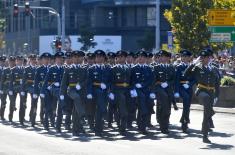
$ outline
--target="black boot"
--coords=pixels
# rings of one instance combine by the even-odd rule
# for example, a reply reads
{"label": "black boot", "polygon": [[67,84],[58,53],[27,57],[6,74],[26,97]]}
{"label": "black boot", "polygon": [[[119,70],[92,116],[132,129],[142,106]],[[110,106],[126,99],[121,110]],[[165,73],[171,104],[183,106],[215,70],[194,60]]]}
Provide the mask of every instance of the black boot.
{"label": "black boot", "polygon": [[174,105],[173,103],[174,110],[177,111],[178,109],[178,107],[176,103]]}
{"label": "black boot", "polygon": [[181,126],[183,133],[188,133],[187,128],[188,130],[188,126],[187,123],[182,123],[182,126]]}
{"label": "black boot", "polygon": [[206,143],[211,143],[211,142],[208,138],[208,136],[204,135],[203,138],[203,142]]}
{"label": "black boot", "polygon": [[5,121],[4,115],[5,111],[5,108],[1,108],[0,113],[1,120]]}
{"label": "black boot", "polygon": [[13,116],[14,115],[10,113],[8,119],[9,117],[9,122],[12,122]]}

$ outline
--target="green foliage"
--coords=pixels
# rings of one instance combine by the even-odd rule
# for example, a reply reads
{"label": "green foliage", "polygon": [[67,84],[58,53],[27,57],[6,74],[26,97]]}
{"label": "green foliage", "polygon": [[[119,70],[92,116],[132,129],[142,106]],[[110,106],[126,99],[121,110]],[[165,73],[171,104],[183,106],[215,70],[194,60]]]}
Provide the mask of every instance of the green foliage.
{"label": "green foliage", "polygon": [[138,44],[140,48],[145,50],[150,51],[155,47],[155,36],[154,32],[153,32],[149,30],[147,32],[146,30],[144,37],[141,39],[137,40],[137,44]]}
{"label": "green foliage", "polygon": [[0,1],[0,49],[3,48],[4,44],[5,44],[4,39],[4,33],[3,33],[5,29],[5,22],[6,20],[5,19],[3,6],[3,2]]}
{"label": "green foliage", "polygon": [[231,77],[227,76],[224,76],[221,80],[221,86],[235,86],[235,79]]}
{"label": "green foliage", "polygon": [[78,38],[78,42],[82,43],[84,45],[80,48],[82,49],[80,50],[87,51],[92,47],[93,48],[98,44],[92,40],[94,40],[94,34],[91,30],[90,32],[90,28],[86,26],[81,26],[80,29],[81,36],[82,37]]}
{"label": "green foliage", "polygon": [[167,19],[171,24],[174,35],[175,36],[174,41],[175,44],[179,44],[180,48],[183,48],[188,49],[192,51],[196,54],[201,49],[207,47],[211,45],[213,46],[214,50],[219,50],[227,48],[229,48],[234,44],[230,43],[216,43],[210,44],[209,40],[211,35],[207,27],[208,27],[207,12],[208,9],[217,8],[224,8],[231,9],[235,8],[235,0],[173,0],[172,3],[172,7],[170,10],[166,10],[165,14],[164,14]]}

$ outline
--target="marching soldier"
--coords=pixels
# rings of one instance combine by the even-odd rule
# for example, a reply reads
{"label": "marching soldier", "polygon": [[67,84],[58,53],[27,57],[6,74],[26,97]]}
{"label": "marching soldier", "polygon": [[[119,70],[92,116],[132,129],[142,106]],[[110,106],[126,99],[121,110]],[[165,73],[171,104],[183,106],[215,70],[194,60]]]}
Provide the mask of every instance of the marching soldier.
{"label": "marching soldier", "polygon": [[[34,105],[32,111],[33,111],[31,121],[32,126],[36,125],[35,124],[36,115],[37,109],[37,104],[39,95],[44,81],[49,67],[50,57],[51,59],[51,54],[49,53],[42,53],[39,57],[40,66],[37,67],[35,72],[34,83],[33,97],[34,99],[32,105]],[[45,112],[45,100],[42,96],[41,98],[40,113],[40,120],[41,124],[43,124]]]}
{"label": "marching soldier", "polygon": [[[155,114],[154,107],[154,99],[149,98],[148,103],[149,112],[147,118],[148,122],[147,123],[147,127],[153,127],[152,123],[151,122],[151,118],[152,114]],[[154,67],[153,62],[153,54],[149,52],[148,51],[146,59],[146,63],[148,67],[151,67],[151,73],[153,68]],[[148,74],[151,75],[153,74]]]}
{"label": "marching soldier", "polygon": [[85,90],[86,84],[86,77],[87,75],[86,68],[84,68],[82,64],[85,53],[81,51],[73,51],[72,54],[73,63],[70,67],[65,69],[64,74],[62,80],[60,92],[60,97],[61,101],[65,101],[65,94],[67,94],[72,100],[74,109],[73,110],[73,126],[72,128],[73,136],[77,136],[81,133],[84,133],[85,131],[81,123],[82,118],[85,114],[85,108],[84,97],[86,93],[84,90]]}
{"label": "marching soldier", "polygon": [[60,100],[59,95],[60,90],[60,86],[64,70],[63,66],[62,66],[64,62],[64,53],[62,52],[58,52],[54,55],[55,63],[55,64],[49,67],[48,71],[46,76],[42,87],[40,96],[45,99],[45,113],[44,128],[47,130],[49,130],[49,118],[50,116],[51,126],[53,126],[54,128],[56,114],[57,112],[56,127],[56,132],[60,133],[61,131],[61,125],[63,116],[62,113],[62,107],[61,103],[57,104]]}
{"label": "marching soldier", "polygon": [[210,53],[206,50],[202,50],[200,53],[200,57],[199,57],[195,60],[194,60],[193,64],[188,67],[185,72],[185,76],[190,76],[195,77],[196,82],[197,84],[196,95],[198,98],[200,103],[203,105],[204,109],[202,126],[203,142],[206,143],[211,143],[211,142],[208,138],[208,134],[210,127],[210,121],[212,117],[214,114],[213,107],[213,103],[216,103],[218,99],[219,93],[219,87],[220,83],[216,68],[213,67],[209,64],[210,60]]}
{"label": "marching soldier", "polygon": [[88,70],[88,81],[87,86],[88,84],[88,90],[87,99],[93,99],[94,97],[94,101],[96,105],[95,122],[95,135],[98,136],[102,136],[103,129],[104,125],[104,117],[106,113],[107,115],[107,102],[108,92],[110,84],[110,68],[104,65],[104,61],[106,56],[105,52],[101,50],[96,50],[95,53],[95,60],[96,64],[91,66]]}
{"label": "marching soldier", "polygon": [[[71,130],[71,126],[72,120],[71,120],[73,108],[73,103],[71,102],[73,102],[71,98],[66,94],[65,95],[65,103],[64,107],[62,107],[64,113],[65,111],[66,116],[65,117],[65,129],[67,130]],[[65,68],[70,68],[73,63],[72,54],[73,53],[69,51],[65,53],[65,63],[64,68],[67,69]]]}
{"label": "marching soldier", "polygon": [[[113,120],[114,118],[115,120],[117,123],[118,124],[119,124],[118,121],[119,120],[118,117],[117,106],[118,105],[114,104],[114,101],[109,99],[108,110],[108,117],[107,119],[108,123],[108,127],[110,128],[114,127],[112,126]],[[108,64],[106,64],[110,67],[112,67],[116,64],[115,63],[116,54],[112,52],[108,52],[110,53],[107,53]]]}
{"label": "marching soldier", "polygon": [[169,64],[168,63],[171,58],[171,53],[168,52],[164,50],[160,50],[159,53],[162,64],[160,64],[156,66],[155,65],[153,70],[154,76],[154,78],[152,86],[153,88],[153,93],[150,94],[150,97],[153,98],[156,96],[157,100],[157,119],[159,123],[161,132],[164,134],[168,134],[169,133],[168,128],[169,124],[169,120],[171,112],[171,102],[173,97],[173,89],[175,77],[175,71],[173,67]]}
{"label": "marching soldier", "polygon": [[146,127],[147,127],[149,108],[149,95],[150,91],[149,89],[152,82],[152,72],[150,67],[145,64],[147,55],[146,52],[142,51],[138,53],[138,59],[137,57],[138,64],[133,67],[132,70],[131,81],[132,85],[131,96],[133,97],[137,97],[137,104],[138,112],[137,119],[137,123],[139,131],[143,134],[147,134]]}
{"label": "marching soldier", "polygon": [[27,93],[29,93],[31,98],[31,102],[30,117],[30,121],[31,121],[34,108],[35,105],[33,104],[36,103],[32,100],[34,100],[33,95],[33,91],[34,87],[33,85],[35,73],[37,62],[37,56],[35,54],[31,54],[28,58],[29,62],[29,66],[25,66],[23,76],[21,88],[21,99],[23,104],[26,105],[27,99]]}
{"label": "marching soldier", "polygon": [[187,69],[191,60],[192,53],[190,51],[186,50],[181,50],[180,52],[181,58],[181,62],[180,64],[176,66],[176,71],[175,90],[175,95],[174,93],[175,98],[177,98],[181,97],[183,100],[183,108],[182,115],[180,121],[182,125],[181,124],[182,131],[186,133],[188,128],[188,123],[190,123],[189,115],[190,111],[190,107],[192,98],[193,90],[193,85],[195,84],[195,80],[191,77],[184,76],[184,71],[185,73],[186,67]]}
{"label": "marching soldier", "polygon": [[[1,105],[0,114],[1,120],[5,120],[4,116],[5,112],[6,104],[8,103],[6,102],[8,91],[9,93],[9,88],[10,78],[11,70],[15,65],[15,57],[11,56],[8,59],[8,66],[4,68],[2,68],[1,75],[0,89]],[[5,58],[6,57],[2,57],[2,62]]]}
{"label": "marching soldier", "polygon": [[[128,129],[132,129],[133,127],[132,125],[134,120],[136,120],[136,113],[137,109],[136,100],[138,100],[134,97],[130,97],[132,96],[130,95],[128,96],[127,97],[128,111],[127,126]],[[135,54],[132,52],[127,52],[126,63],[126,64],[131,71],[132,67],[135,65]]]}
{"label": "marching soldier", "polygon": [[19,116],[19,120],[21,125],[24,125],[24,120],[25,114],[26,104],[27,103],[23,102],[21,91],[22,79],[23,79],[24,67],[23,68],[24,57],[22,56],[17,56],[16,59],[16,66],[11,69],[10,79],[9,88],[10,107],[9,120],[11,123],[13,118],[13,113],[16,109],[16,98],[18,93],[20,96],[20,101]]}
{"label": "marching soldier", "polygon": [[118,125],[120,134],[125,136],[126,134],[127,123],[128,111],[128,98],[130,95],[130,85],[131,71],[129,66],[125,64],[127,55],[127,52],[123,51],[118,51],[116,55],[117,55],[117,64],[112,67],[111,80],[111,86],[109,96],[110,99],[117,108],[120,118],[119,127]]}
{"label": "marching soldier", "polygon": [[[94,130],[95,112],[96,106],[94,102],[94,99],[89,99],[85,98],[84,101],[86,103],[85,105],[86,111],[86,115],[88,122],[90,130]],[[92,53],[87,53],[86,56],[86,64],[83,65],[86,70],[88,71],[89,67],[90,67],[95,64],[95,55]],[[87,92],[87,87],[85,87],[85,92]]]}

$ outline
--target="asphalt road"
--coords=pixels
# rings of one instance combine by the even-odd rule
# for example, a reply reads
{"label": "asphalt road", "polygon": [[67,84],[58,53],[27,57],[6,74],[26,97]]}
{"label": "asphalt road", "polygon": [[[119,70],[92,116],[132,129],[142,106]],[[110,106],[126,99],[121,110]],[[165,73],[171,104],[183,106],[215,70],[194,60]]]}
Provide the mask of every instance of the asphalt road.
{"label": "asphalt road", "polygon": [[[229,114],[217,114],[213,117],[216,128],[214,130],[210,135],[210,140],[214,143],[210,144],[206,144],[202,142],[202,137],[200,133],[202,118],[202,111],[192,111],[191,114],[190,134],[181,133],[179,119],[181,114],[181,110],[176,111],[172,110],[170,131],[170,135],[164,135],[159,132],[159,127],[155,120],[155,116],[152,117],[152,121],[155,126],[149,130],[150,134],[146,136],[138,134],[136,130],[129,132],[127,137],[123,137],[119,135],[116,129],[111,130],[106,128],[106,133],[104,138],[95,137],[94,134],[89,132],[85,135],[78,137],[72,137],[71,132],[65,132],[61,134],[57,134],[54,129],[48,132],[43,130],[42,126],[37,126],[37,128],[32,128],[29,123],[26,123],[26,127],[22,128],[19,124],[17,116],[18,116],[18,111],[16,111],[14,120],[16,121],[12,124],[6,121],[0,123],[0,155],[100,155],[126,155],[124,154],[133,155],[187,155],[217,155],[215,154],[224,155],[235,155],[235,115]],[[26,115],[28,117],[28,110]]]}

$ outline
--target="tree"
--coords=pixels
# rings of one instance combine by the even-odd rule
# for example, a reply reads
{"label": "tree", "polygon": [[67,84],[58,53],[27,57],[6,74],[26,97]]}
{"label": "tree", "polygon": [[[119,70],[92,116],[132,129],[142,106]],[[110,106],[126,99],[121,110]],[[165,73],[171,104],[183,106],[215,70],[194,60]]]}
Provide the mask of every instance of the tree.
{"label": "tree", "polygon": [[5,20],[3,6],[3,2],[0,1],[0,49],[3,48],[4,41],[4,37],[3,39],[4,36],[5,26]]}
{"label": "tree", "polygon": [[84,51],[88,51],[91,47],[94,48],[97,44],[98,43],[94,42],[94,34],[91,30],[90,32],[90,28],[84,25],[80,27],[80,31],[81,35],[79,39],[78,37],[78,42],[82,43],[83,45],[80,49]]}
{"label": "tree", "polygon": [[137,40],[137,44],[138,44],[140,48],[145,50],[150,51],[155,47],[155,35],[152,31],[148,30],[145,32],[145,33],[144,37],[141,39]]}
{"label": "tree", "polygon": [[[210,44],[209,40],[211,35],[211,34],[208,29],[207,11],[208,9],[217,8],[230,8],[230,9],[235,7],[235,0],[229,0],[231,1],[223,0],[173,0],[172,3],[172,7],[170,10],[166,10],[165,14],[164,14],[167,19],[171,24],[173,33],[174,33],[174,42],[175,44],[179,44],[180,48],[188,49],[196,53],[201,49],[207,47],[211,45],[215,46],[215,44]],[[223,42],[223,46],[219,45],[219,47],[227,48],[225,47],[231,47],[231,43],[229,44],[224,44]]]}

